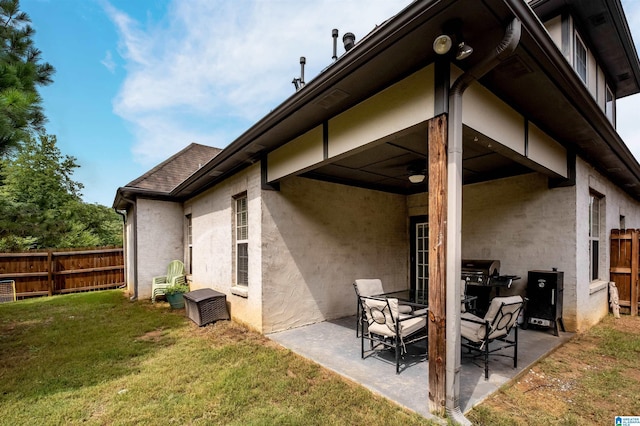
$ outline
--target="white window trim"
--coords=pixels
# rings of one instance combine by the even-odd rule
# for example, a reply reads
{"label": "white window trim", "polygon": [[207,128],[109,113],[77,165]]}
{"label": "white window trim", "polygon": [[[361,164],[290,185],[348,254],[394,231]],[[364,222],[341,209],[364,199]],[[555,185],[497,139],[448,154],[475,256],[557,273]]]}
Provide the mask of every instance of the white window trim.
{"label": "white window trim", "polygon": [[191,213],[185,216],[186,221],[187,233],[187,262],[185,262],[187,265],[187,270],[189,275],[192,273],[193,265],[192,266],[193,258],[193,222]]}
{"label": "white window trim", "polygon": [[[608,84],[605,87],[605,114],[609,120],[615,127],[616,121],[616,100],[612,90],[611,89]],[[608,109],[608,101],[607,101],[610,95],[611,99],[611,110]]]}
{"label": "white window trim", "polygon": [[[588,55],[588,50],[582,38],[577,31],[574,34],[574,42],[573,63],[573,67],[575,71],[584,84],[588,85],[589,78]],[[581,46],[584,50],[585,54],[584,63],[584,80],[578,69],[578,46]]]}
{"label": "white window trim", "polygon": [[[601,195],[594,191],[589,191],[589,229],[588,233],[589,247],[589,278],[591,283],[596,283],[602,280],[600,277],[603,272],[602,267],[603,246],[602,242],[606,240],[603,236],[603,218],[604,196]],[[592,207],[592,200],[597,200],[598,210],[598,218],[596,219],[598,223],[598,228],[597,235],[592,235],[593,224]],[[597,276],[593,276],[593,258],[592,249],[594,241],[598,242],[597,271]]]}
{"label": "white window trim", "polygon": [[[247,297],[246,296],[245,291],[248,286],[248,235],[249,231],[248,226],[248,200],[246,192],[234,197],[233,204],[234,202],[234,220],[233,224],[234,240],[234,270],[233,289],[232,293]],[[240,245],[246,245],[247,249],[247,271],[246,282],[240,282],[238,261],[239,259],[239,249]],[[244,212],[246,216],[246,223],[242,226],[247,228],[244,233],[245,238],[238,238],[240,233],[239,231],[241,226],[239,222],[239,214]],[[245,209],[240,211],[239,203],[244,199]]]}

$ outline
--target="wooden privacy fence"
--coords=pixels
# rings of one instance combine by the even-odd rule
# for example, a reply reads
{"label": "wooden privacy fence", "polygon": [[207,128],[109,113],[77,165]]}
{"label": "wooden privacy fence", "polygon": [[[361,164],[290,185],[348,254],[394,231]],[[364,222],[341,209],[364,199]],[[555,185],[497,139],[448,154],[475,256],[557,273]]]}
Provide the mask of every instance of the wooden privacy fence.
{"label": "wooden privacy fence", "polygon": [[626,229],[624,230],[612,230],[610,244],[610,281],[615,282],[619,296],[619,303],[620,307],[629,309],[632,316],[638,316],[639,288],[640,244],[640,229]]}
{"label": "wooden privacy fence", "polygon": [[122,248],[107,247],[92,249],[56,250],[14,253],[0,253],[0,280],[14,280],[16,284],[16,293],[18,298],[88,291],[115,288],[124,285],[124,261]]}

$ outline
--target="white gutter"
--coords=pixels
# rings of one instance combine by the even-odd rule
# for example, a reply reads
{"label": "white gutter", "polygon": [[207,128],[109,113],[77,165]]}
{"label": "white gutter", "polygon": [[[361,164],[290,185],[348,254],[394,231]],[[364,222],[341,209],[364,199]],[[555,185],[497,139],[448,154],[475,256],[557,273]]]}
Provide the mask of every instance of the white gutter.
{"label": "white gutter", "polygon": [[462,153],[463,149],[462,104],[462,95],[469,85],[480,78],[513,53],[519,44],[521,32],[521,22],[515,17],[508,26],[503,39],[491,54],[457,79],[451,87],[449,95],[448,142],[448,193],[447,216],[446,297],[446,390],[445,388],[447,414],[457,423],[464,425],[471,425],[470,421],[464,417],[459,405],[461,362],[460,309],[461,291],[460,287],[461,267],[462,201]]}

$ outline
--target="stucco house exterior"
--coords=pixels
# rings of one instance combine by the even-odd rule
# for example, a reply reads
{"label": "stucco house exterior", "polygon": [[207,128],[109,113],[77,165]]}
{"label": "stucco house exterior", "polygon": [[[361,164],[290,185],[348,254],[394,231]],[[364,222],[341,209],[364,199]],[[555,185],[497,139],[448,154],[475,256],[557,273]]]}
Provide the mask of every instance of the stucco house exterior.
{"label": "stucco house exterior", "polygon": [[[640,92],[640,65],[620,0],[417,0],[366,35],[311,81],[222,150],[194,144],[117,191],[113,207],[125,215],[126,276],[129,293],[139,298],[151,298],[151,277],[160,275],[171,259],[184,260],[191,275],[192,289],[209,287],[226,294],[233,318],[265,333],[356,314],[356,303],[352,283],[357,278],[381,278],[387,290],[424,287],[441,297],[447,309],[434,313],[446,320],[446,407],[455,410],[459,338],[460,259],[499,259],[502,273],[522,276],[508,291],[524,295],[528,271],[556,268],[564,272],[564,325],[571,331],[585,330],[608,313],[609,232],[617,228],[640,228],[640,166],[616,131],[615,100]],[[434,51],[434,40],[446,33],[454,41],[450,51],[441,55]],[[473,48],[473,54],[457,60],[457,49],[462,41]],[[426,175],[423,182],[411,183],[407,177],[414,173]]]}

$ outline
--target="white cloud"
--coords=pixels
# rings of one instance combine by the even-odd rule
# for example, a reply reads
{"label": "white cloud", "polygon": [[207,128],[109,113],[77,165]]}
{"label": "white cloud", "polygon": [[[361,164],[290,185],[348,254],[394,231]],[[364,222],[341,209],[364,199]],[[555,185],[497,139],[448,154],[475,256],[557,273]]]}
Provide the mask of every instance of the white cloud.
{"label": "white cloud", "polygon": [[105,56],[101,62],[111,73],[115,73],[116,64],[114,60],[113,59],[112,54],[110,50],[108,50],[105,55]]}
{"label": "white cloud", "polygon": [[[341,37],[347,31],[355,33],[357,41],[378,25],[404,8],[412,0],[353,0],[348,2],[333,0],[300,1],[296,0],[263,1],[259,0],[230,1],[224,0],[174,0],[168,6],[166,16],[156,22],[148,21],[144,25],[108,3],[104,3],[105,10],[117,29],[119,37],[118,53],[125,61],[126,77],[114,102],[114,111],[130,123],[136,141],[132,149],[137,161],[146,166],[160,162],[192,141],[223,147],[294,92],[291,80],[300,74],[299,57],[306,56],[305,78],[308,82],[331,63],[332,49],[331,29],[339,28]],[[617,112],[618,131],[636,157],[640,159],[640,94],[619,101]],[[636,0],[623,0],[624,9],[635,40],[640,41],[640,2]],[[102,63],[109,68],[113,60],[109,51]],[[344,52],[339,42],[339,54]]]}
{"label": "white cloud", "polygon": [[[346,31],[354,32],[358,40],[379,24],[405,7],[412,0],[362,0],[346,2],[331,0],[304,2],[296,0],[231,2],[224,0],[193,0],[188,2],[176,0],[169,5],[166,17],[158,22],[149,22],[144,27],[125,13],[106,3],[105,10],[117,29],[120,41],[118,51],[126,63],[126,78],[114,102],[114,112],[130,122],[136,136],[136,145],[132,148],[141,163],[148,164],[162,160],[190,142],[211,143],[222,148],[295,91],[291,81],[300,74],[299,57],[306,56],[305,80],[309,81],[331,63],[332,49],[331,29],[339,28],[341,37]],[[242,128],[228,126],[229,121],[241,124]]]}

